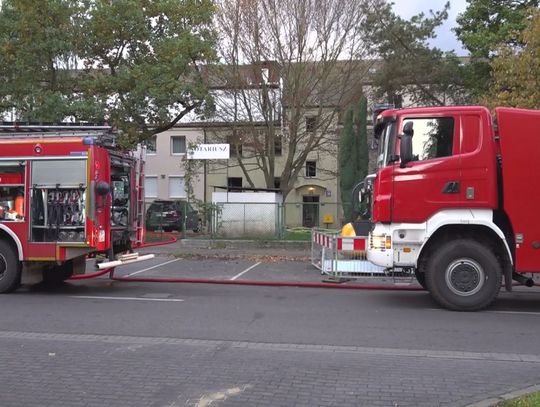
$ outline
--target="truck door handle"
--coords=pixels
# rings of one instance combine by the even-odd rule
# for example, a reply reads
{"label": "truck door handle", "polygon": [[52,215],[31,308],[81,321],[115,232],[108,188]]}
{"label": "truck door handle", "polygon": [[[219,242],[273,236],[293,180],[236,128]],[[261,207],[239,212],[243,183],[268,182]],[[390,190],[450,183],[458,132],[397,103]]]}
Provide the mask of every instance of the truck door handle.
{"label": "truck door handle", "polygon": [[442,191],[443,194],[452,194],[459,193],[460,191],[460,183],[457,181],[450,181],[446,183]]}

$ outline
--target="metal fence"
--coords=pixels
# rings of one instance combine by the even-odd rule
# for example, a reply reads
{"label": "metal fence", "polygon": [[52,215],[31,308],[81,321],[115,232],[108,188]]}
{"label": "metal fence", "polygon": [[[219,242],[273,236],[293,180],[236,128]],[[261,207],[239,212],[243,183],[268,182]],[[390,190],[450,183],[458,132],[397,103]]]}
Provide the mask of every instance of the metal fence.
{"label": "metal fence", "polygon": [[200,233],[202,230],[202,225],[201,212],[197,206],[187,201],[165,201],[155,200],[157,201],[145,202],[145,226],[147,231],[154,232],[173,232],[171,231],[179,232]]}
{"label": "metal fence", "polygon": [[287,203],[225,203],[209,204],[189,203],[187,212],[196,211],[198,220],[197,227],[194,227],[193,215],[188,220],[181,209],[178,220],[167,205],[157,202],[146,202],[146,228],[151,231],[178,231],[185,232],[187,236],[197,234],[204,234],[214,238],[283,238],[290,229],[302,229],[323,228],[329,230],[340,230],[343,224],[351,220],[343,217],[343,207],[341,203],[315,203],[309,202]]}
{"label": "metal fence", "polygon": [[209,226],[211,235],[216,237],[235,238],[279,238],[282,234],[284,229],[283,218],[283,207],[281,204],[269,203],[220,203],[214,205],[211,209],[212,216]]}
{"label": "metal fence", "polygon": [[321,270],[322,274],[339,279],[342,278],[354,278],[378,276],[385,275],[385,269],[369,262],[366,257],[366,237],[345,237],[341,236],[337,233],[332,233],[322,230],[313,229],[311,240],[311,261],[313,265]]}

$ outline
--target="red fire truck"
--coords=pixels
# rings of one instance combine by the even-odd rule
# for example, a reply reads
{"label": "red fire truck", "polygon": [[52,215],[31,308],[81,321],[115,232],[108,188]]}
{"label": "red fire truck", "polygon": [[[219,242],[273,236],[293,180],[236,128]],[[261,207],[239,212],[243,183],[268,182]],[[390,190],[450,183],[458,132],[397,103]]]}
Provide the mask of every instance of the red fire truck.
{"label": "red fire truck", "polygon": [[17,288],[21,283],[39,280],[60,281],[85,272],[85,260],[88,255],[102,253],[112,260],[119,253],[129,251],[143,240],[144,211],[143,196],[143,149],[133,152],[122,151],[116,144],[116,135],[109,126],[66,125],[56,126],[34,125],[29,126],[0,123],[0,293],[8,292]]}
{"label": "red fire truck", "polygon": [[389,109],[380,114],[375,125],[375,134],[379,141],[378,169],[373,183],[371,220],[373,224],[368,240],[367,259],[380,266],[413,271],[419,281],[440,305],[449,309],[465,311],[479,310],[491,304],[498,295],[503,279],[507,290],[511,291],[513,280],[531,287],[534,283],[531,273],[540,273],[540,184],[538,180],[540,156],[540,111],[497,107],[495,117],[484,107],[470,106]]}

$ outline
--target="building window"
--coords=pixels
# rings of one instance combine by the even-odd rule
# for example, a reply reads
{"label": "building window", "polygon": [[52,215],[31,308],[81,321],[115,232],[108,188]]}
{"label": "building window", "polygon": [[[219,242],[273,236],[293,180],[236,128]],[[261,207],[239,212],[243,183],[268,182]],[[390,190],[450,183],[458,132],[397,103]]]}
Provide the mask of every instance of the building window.
{"label": "building window", "polygon": [[229,136],[227,142],[230,146],[230,156],[233,157],[237,157],[237,156],[241,157],[243,152],[242,145],[240,138],[237,136]]}
{"label": "building window", "polygon": [[153,136],[152,136],[143,142],[143,146],[144,144],[146,147],[147,154],[151,155],[155,155],[157,151],[157,136],[155,135]]}
{"label": "building window", "polygon": [[169,176],[169,197],[172,198],[186,198],[185,184],[185,180],[184,177],[178,176]]}
{"label": "building window", "polygon": [[274,180],[274,188],[276,189],[280,189],[281,185],[281,178],[279,177],[275,177]]}
{"label": "building window", "polygon": [[174,155],[182,155],[186,153],[186,137],[184,136],[172,136],[171,139],[171,154]]}
{"label": "building window", "polygon": [[267,68],[262,68],[261,71],[262,83],[264,84],[268,84],[269,80],[269,69]]}
{"label": "building window", "polygon": [[307,116],[305,119],[305,124],[306,132],[314,132],[316,129],[317,117],[315,116]]}
{"label": "building window", "polygon": [[277,135],[274,139],[274,152],[275,156],[281,156],[282,154],[282,137],[278,136]]}
{"label": "building window", "polygon": [[316,177],[317,168],[316,165],[316,161],[306,161],[305,174],[306,177]]}
{"label": "building window", "polygon": [[241,189],[242,187],[242,177],[228,177],[227,179],[227,183],[228,189]]}
{"label": "building window", "polygon": [[155,198],[158,196],[157,191],[157,176],[145,176],[144,183],[145,193],[145,197],[148,198]]}

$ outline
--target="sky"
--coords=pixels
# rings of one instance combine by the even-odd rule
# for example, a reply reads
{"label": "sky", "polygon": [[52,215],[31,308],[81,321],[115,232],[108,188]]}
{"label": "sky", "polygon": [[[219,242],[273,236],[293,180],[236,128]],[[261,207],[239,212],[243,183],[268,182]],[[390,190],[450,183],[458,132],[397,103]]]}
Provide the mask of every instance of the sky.
{"label": "sky", "polygon": [[[467,51],[462,48],[461,44],[451,29],[456,26],[455,20],[458,14],[462,13],[466,8],[467,4],[467,0],[450,0],[449,16],[445,23],[436,31],[437,37],[431,41],[431,45],[435,46],[445,51],[455,50],[459,56],[467,55]],[[403,18],[408,18],[423,11],[427,16],[430,9],[437,11],[442,9],[447,0],[393,0],[394,4],[394,11]]]}

